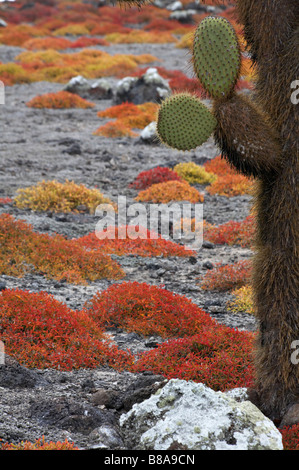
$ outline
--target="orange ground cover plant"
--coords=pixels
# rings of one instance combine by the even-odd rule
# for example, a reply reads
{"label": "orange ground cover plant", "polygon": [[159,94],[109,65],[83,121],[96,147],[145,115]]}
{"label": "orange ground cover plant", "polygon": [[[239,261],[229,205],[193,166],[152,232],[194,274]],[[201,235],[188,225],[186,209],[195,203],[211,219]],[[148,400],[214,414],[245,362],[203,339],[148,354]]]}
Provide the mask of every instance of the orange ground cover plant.
{"label": "orange ground cover plant", "polygon": [[188,183],[184,181],[168,181],[162,183],[154,184],[148,188],[142,191],[140,191],[135,199],[142,202],[165,203],[169,203],[173,201],[188,201],[192,203],[198,203],[204,201],[204,196],[198,190],[193,187]]}
{"label": "orange ground cover plant", "polygon": [[16,289],[6,289],[0,293],[0,303],[1,339],[4,343],[6,353],[16,359],[20,364],[30,368],[58,368],[62,370],[69,370],[81,368],[93,368],[99,365],[107,365],[119,369],[131,366],[133,357],[127,352],[118,350],[116,346],[109,342],[100,326],[84,311],[76,311],[69,308],[64,304],[45,292],[33,293]]}
{"label": "orange ground cover plant", "polygon": [[203,277],[201,281],[201,288],[205,290],[226,291],[242,287],[250,282],[252,268],[252,264],[250,260],[242,260],[236,263],[224,265],[218,264],[212,269],[207,272]]}
{"label": "orange ground cover plant", "polygon": [[211,172],[217,175],[217,179],[209,186],[207,187],[207,191],[209,194],[216,195],[214,194],[222,195],[227,197],[231,197],[243,194],[249,194],[252,192],[253,184],[252,180],[240,174],[228,164],[226,160],[220,155],[208,161],[203,165],[206,171]]}
{"label": "orange ground cover plant", "polygon": [[249,215],[247,218],[242,221],[230,221],[221,225],[217,226],[210,224],[205,223],[204,230],[204,239],[216,244],[238,245],[245,248],[251,248],[254,242],[255,232],[255,219],[253,215]]}
{"label": "orange ground cover plant", "polygon": [[29,107],[42,109],[44,108],[57,109],[61,109],[78,108],[85,109],[92,108],[96,105],[88,101],[73,93],[68,92],[62,90],[62,91],[40,95],[35,97],[25,104]]}
{"label": "orange ground cover plant", "polygon": [[12,451],[13,450],[21,451],[22,450],[28,450],[32,451],[39,450],[44,450],[48,451],[53,450],[57,450],[61,451],[68,450],[79,450],[79,448],[75,446],[75,444],[70,442],[66,439],[65,441],[61,442],[60,441],[56,442],[46,442],[44,437],[38,439],[33,443],[26,441],[22,441],[18,444],[6,443],[2,443],[0,438],[0,450]]}
{"label": "orange ground cover plant", "polygon": [[[113,118],[117,120],[112,123],[107,123],[97,129],[94,134],[97,135],[104,135],[108,137],[112,137],[114,136],[112,131],[115,129],[115,137],[119,137],[123,135],[127,135],[132,137],[138,135],[131,130],[134,129],[143,129],[151,122],[155,120],[158,109],[158,105],[152,102],[149,102],[137,105],[130,102],[126,102],[113,106],[97,113],[100,118]],[[119,128],[120,132],[116,133]],[[126,128],[128,132],[125,131]]]}
{"label": "orange ground cover plant", "polygon": [[76,240],[78,245],[90,250],[97,250],[102,253],[113,254],[120,256],[131,254],[136,256],[147,257],[158,256],[169,257],[173,256],[186,257],[194,255],[194,251],[186,249],[182,246],[172,241],[165,239],[158,234],[142,227],[129,225],[118,227],[110,226],[104,231],[93,232]]}
{"label": "orange ground cover plant", "polygon": [[94,280],[103,278],[112,279],[120,279],[124,277],[124,273],[120,266],[106,254],[95,252],[91,253],[83,247],[76,244],[73,240],[69,240],[62,236],[57,234],[51,236],[47,234],[34,232],[32,226],[20,220],[14,219],[10,214],[0,214],[0,273],[18,277],[22,277],[26,272],[35,271],[45,276],[50,279],[63,280],[76,284],[86,284],[88,280]]}
{"label": "orange ground cover plant", "polygon": [[136,137],[139,135],[135,132],[134,132],[127,126],[123,123],[118,120],[114,122],[108,122],[105,124],[101,126],[95,131],[94,130],[93,135],[98,136],[102,136],[110,138],[129,137]]}

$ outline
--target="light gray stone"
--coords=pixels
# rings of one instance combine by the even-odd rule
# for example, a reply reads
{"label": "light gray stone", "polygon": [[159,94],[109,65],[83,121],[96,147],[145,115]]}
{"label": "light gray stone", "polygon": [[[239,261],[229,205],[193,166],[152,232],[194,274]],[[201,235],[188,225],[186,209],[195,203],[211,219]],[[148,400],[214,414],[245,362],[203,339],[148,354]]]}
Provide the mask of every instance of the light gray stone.
{"label": "light gray stone", "polygon": [[171,93],[171,90],[167,80],[160,76],[156,68],[150,67],[146,71],[140,78],[127,76],[119,81],[116,86],[114,99],[116,104],[120,104],[127,101],[136,104],[144,103],[149,101],[156,102],[161,102],[165,97]]}
{"label": "light gray stone", "polygon": [[126,440],[126,433],[130,432],[132,448],[144,450],[165,450],[173,448],[196,450],[283,450],[281,433],[277,429],[271,420],[264,416],[247,398],[246,389],[237,389],[228,393],[216,392],[203,384],[176,379],[171,379],[162,389],[140,404],[136,404],[128,413],[121,416],[120,425]]}
{"label": "light gray stone", "polygon": [[154,121],[149,124],[141,131],[140,136],[142,140],[146,141],[150,141],[157,140],[157,134],[156,129],[157,125],[156,121]]}

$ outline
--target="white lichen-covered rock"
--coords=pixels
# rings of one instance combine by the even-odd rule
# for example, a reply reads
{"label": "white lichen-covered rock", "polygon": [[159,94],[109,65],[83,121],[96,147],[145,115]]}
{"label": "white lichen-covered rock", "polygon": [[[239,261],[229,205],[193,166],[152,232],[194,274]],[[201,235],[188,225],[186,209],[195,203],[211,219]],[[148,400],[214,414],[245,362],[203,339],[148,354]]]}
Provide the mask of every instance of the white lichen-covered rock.
{"label": "white lichen-covered rock", "polygon": [[248,400],[245,389],[238,389],[226,393],[216,392],[201,383],[172,379],[162,389],[140,404],[135,404],[129,412],[121,416],[120,421],[121,430],[127,443],[132,449],[151,450],[185,449],[196,450],[283,450],[281,433],[277,429],[271,420],[266,417]]}
{"label": "white lichen-covered rock", "polygon": [[156,68],[150,67],[146,71],[141,77],[126,77],[119,81],[116,85],[114,100],[116,104],[120,104],[124,102],[131,102],[135,104],[139,104],[151,101],[159,103],[167,96],[171,93],[171,89],[167,81],[162,77],[161,77]]}
{"label": "white lichen-covered rock", "polygon": [[7,22],[1,18],[0,19],[0,27],[7,27]]}
{"label": "white lichen-covered rock", "polygon": [[150,84],[157,85],[163,88],[163,87],[169,90],[170,92],[170,89],[167,81],[161,77],[156,68],[152,67],[149,67],[143,75],[143,79],[146,84]]}
{"label": "white lichen-covered rock", "polygon": [[148,142],[157,141],[158,141],[157,132],[156,127],[157,129],[157,125],[156,121],[154,121],[149,124],[141,131],[140,136],[141,139]]}
{"label": "white lichen-covered rock", "polygon": [[107,99],[111,99],[113,95],[113,89],[111,83],[107,79],[103,78],[98,79],[94,83],[90,83],[87,79],[80,75],[72,78],[66,85],[64,89],[66,91],[77,94],[83,98]]}
{"label": "white lichen-covered rock", "polygon": [[137,82],[138,78],[136,77],[127,76],[120,80],[119,81],[117,84],[116,92],[120,94],[120,93],[127,92],[131,89],[136,82]]}

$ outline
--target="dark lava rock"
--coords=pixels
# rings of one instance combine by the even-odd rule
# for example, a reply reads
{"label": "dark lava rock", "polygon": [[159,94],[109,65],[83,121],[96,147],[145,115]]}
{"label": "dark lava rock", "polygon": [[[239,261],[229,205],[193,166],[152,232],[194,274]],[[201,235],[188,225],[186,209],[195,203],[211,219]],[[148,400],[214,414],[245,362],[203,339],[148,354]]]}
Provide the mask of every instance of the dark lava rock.
{"label": "dark lava rock", "polygon": [[82,405],[73,399],[67,399],[65,396],[60,398],[56,398],[51,402],[47,401],[49,400],[33,402],[30,408],[30,417],[36,419],[42,424],[49,425],[72,432],[78,432],[84,434],[88,434],[96,428],[105,425],[111,425],[115,424],[115,419],[113,413],[106,410],[102,410],[82,402]]}
{"label": "dark lava rock", "polygon": [[35,373],[26,368],[22,366],[13,358],[6,354],[4,354],[4,360],[2,365],[0,362],[0,386],[6,388],[14,389],[15,388],[32,388],[36,385],[37,381],[37,377]]}

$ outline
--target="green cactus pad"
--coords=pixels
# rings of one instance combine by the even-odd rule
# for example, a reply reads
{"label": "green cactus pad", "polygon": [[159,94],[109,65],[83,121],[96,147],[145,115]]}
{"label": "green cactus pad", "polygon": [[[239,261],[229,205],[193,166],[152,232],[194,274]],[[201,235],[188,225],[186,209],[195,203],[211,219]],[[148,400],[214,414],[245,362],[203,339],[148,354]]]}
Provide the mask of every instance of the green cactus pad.
{"label": "green cactus pad", "polygon": [[206,17],[198,26],[194,35],[193,48],[193,63],[195,72],[200,82],[204,88],[213,98],[218,99],[228,96],[234,88],[240,74],[241,62],[241,52],[237,36],[235,31],[231,24],[225,18],[215,17]]}
{"label": "green cactus pad", "polygon": [[217,121],[209,110],[199,99],[192,95],[187,93],[180,93],[172,96],[163,101],[159,108],[157,124],[157,133],[161,141],[168,146],[176,149],[185,151],[194,149],[206,142],[213,132],[217,125]]}

